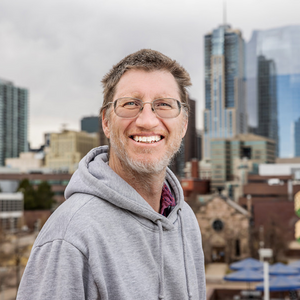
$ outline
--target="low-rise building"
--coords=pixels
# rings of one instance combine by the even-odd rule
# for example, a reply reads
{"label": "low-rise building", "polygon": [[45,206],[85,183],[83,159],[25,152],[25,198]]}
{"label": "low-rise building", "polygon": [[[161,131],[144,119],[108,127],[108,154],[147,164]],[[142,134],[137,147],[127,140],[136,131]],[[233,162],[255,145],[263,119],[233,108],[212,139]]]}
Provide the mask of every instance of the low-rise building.
{"label": "low-rise building", "polygon": [[21,227],[21,222],[23,215],[23,206],[24,208],[23,201],[23,193],[19,192],[17,193],[0,193],[0,228],[5,231],[8,230],[14,232],[16,229]]}
{"label": "low-rise building", "polygon": [[229,263],[250,256],[250,249],[249,245],[250,241],[250,232],[249,228],[250,224],[250,215],[247,210],[228,198],[219,196],[215,196],[210,200],[202,203],[196,200],[193,201],[197,201],[196,205],[191,204],[192,205],[201,230],[202,236],[204,254],[206,263],[217,262],[224,262]]}
{"label": "low-rise building", "polygon": [[43,165],[43,159],[39,153],[29,152],[21,152],[19,156],[20,157],[12,158],[6,158],[5,161],[5,166],[12,168],[16,168],[20,170],[21,172],[26,173],[35,170],[40,169]]}

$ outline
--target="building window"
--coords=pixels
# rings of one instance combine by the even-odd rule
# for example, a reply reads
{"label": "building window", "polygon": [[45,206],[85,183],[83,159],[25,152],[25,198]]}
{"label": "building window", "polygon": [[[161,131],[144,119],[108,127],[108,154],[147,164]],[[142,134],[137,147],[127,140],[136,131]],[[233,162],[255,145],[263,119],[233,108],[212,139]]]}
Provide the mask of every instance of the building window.
{"label": "building window", "polygon": [[224,225],[222,221],[218,219],[217,219],[213,222],[212,227],[213,229],[218,232],[223,230]]}
{"label": "building window", "polygon": [[240,241],[238,238],[235,242],[235,256],[239,257],[241,255],[240,250]]}

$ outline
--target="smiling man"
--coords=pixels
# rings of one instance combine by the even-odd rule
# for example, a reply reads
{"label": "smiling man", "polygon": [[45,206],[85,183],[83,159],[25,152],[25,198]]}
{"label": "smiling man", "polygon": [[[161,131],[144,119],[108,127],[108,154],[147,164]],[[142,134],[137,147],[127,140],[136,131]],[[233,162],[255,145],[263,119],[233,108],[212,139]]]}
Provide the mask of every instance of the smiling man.
{"label": "smiling man", "polygon": [[186,87],[190,85],[189,75],[177,62],[156,51],[150,50],[141,50],[126,57],[114,67],[103,79],[104,97],[101,113],[103,130],[109,141],[109,147],[105,146],[93,149],[82,159],[65,192],[66,200],[53,214],[44,226],[35,243],[21,282],[17,299],[103,299],[107,300],[158,299],[177,300],[206,299],[205,290],[204,262],[199,225],[190,207],[185,203],[181,186],[174,174],[167,168],[172,158],[178,150],[187,128],[189,106]]}

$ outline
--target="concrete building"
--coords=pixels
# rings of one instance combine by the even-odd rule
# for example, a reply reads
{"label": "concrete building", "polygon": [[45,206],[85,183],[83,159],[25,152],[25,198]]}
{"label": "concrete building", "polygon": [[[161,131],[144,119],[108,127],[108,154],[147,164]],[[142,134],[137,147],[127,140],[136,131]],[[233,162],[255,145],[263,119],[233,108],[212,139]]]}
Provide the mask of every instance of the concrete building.
{"label": "concrete building", "polygon": [[276,156],[276,145],[273,140],[252,134],[240,134],[235,137],[226,139],[222,138],[216,139],[212,139],[211,144],[211,157],[212,173],[211,175],[212,187],[224,187],[226,182],[235,180],[235,173],[236,165],[235,158],[241,159],[245,158],[255,164],[268,163],[274,163]]}
{"label": "concrete building", "polygon": [[80,132],[64,130],[60,133],[52,133],[50,139],[51,143],[46,156],[46,161],[45,166],[50,169],[54,171],[61,172],[66,172],[73,173],[77,168],[79,162],[87,152],[93,148],[98,146],[98,138],[96,134],[89,134],[85,132]]}
{"label": "concrete building", "polygon": [[43,158],[40,157],[39,153],[27,152],[21,152],[19,157],[17,158],[7,158],[5,161],[5,166],[12,168],[16,168],[20,170],[20,172],[27,173],[31,171],[39,170],[43,165]]}
{"label": "concrete building", "polygon": [[20,152],[28,152],[28,141],[27,137],[28,133],[28,90],[14,86],[12,82],[0,79],[0,166],[4,166],[6,158],[18,157]]}
{"label": "concrete building", "polygon": [[231,29],[229,25],[223,25],[207,34],[204,39],[205,49],[205,99],[204,122],[203,145],[203,159],[207,159],[211,158],[210,141],[216,138],[231,138],[238,134],[247,133],[248,127],[247,120],[245,96],[244,41],[240,30]]}
{"label": "concrete building", "polygon": [[0,229],[4,230],[8,230],[14,232],[16,229],[21,227],[21,223],[23,215],[23,194],[19,192],[20,193],[0,193]]}

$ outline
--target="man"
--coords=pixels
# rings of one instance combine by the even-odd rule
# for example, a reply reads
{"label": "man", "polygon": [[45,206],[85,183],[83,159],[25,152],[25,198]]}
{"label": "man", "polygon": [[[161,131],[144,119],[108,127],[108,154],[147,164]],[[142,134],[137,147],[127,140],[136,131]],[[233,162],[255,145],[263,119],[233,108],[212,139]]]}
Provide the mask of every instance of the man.
{"label": "man", "polygon": [[82,159],[65,192],[66,200],[53,214],[44,226],[35,243],[20,286],[17,299],[99,299],[104,300],[163,299],[168,300],[205,299],[205,286],[204,261],[199,227],[193,212],[185,202],[180,184],[174,175],[167,167],[172,158],[179,148],[186,131],[188,118],[187,88],[190,84],[189,75],[177,62],[154,50],[141,50],[126,57],[103,78],[104,100],[101,110],[103,130],[111,145],[93,149]]}

